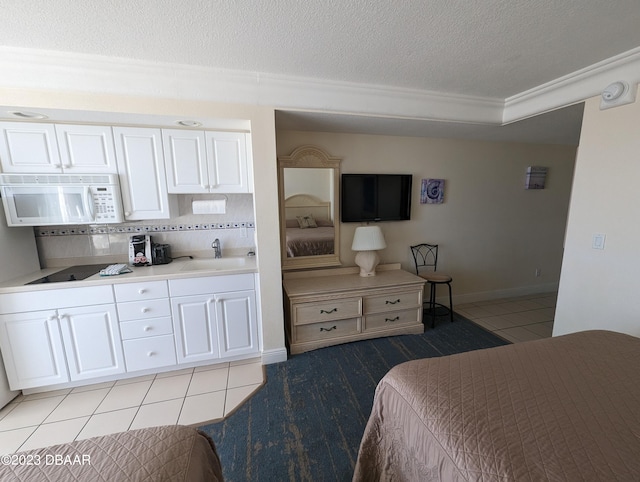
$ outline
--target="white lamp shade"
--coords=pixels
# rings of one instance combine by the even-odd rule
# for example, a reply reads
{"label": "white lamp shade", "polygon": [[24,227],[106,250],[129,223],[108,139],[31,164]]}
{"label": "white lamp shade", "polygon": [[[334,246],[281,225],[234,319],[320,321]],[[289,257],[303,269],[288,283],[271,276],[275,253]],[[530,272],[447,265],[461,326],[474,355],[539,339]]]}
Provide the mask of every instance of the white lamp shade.
{"label": "white lamp shade", "polygon": [[386,248],[386,243],[381,230],[378,226],[362,226],[356,228],[351,249],[354,251],[368,251],[384,249]]}

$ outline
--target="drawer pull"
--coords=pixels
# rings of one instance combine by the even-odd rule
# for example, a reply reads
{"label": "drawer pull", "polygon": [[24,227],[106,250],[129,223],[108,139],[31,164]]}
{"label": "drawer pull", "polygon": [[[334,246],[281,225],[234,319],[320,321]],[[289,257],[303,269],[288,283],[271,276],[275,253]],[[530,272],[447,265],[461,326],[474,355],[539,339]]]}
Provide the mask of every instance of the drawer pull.
{"label": "drawer pull", "polygon": [[394,301],[390,301],[388,300],[384,303],[386,304],[390,304],[394,305],[398,303],[402,300],[398,299]]}
{"label": "drawer pull", "polygon": [[337,329],[337,326],[335,325],[330,328],[326,328],[322,327],[320,329],[321,333],[323,331],[327,331],[327,332]]}
{"label": "drawer pull", "polygon": [[154,356],[157,354],[153,351],[149,351],[148,353],[147,351],[147,356],[150,357]]}
{"label": "drawer pull", "polygon": [[397,316],[396,317],[392,319],[388,318],[385,318],[385,322],[394,322],[399,320],[400,318],[401,317]]}
{"label": "drawer pull", "polygon": [[151,331],[152,327],[150,326],[144,326],[143,330],[146,332]]}
{"label": "drawer pull", "polygon": [[142,314],[143,313],[146,313],[150,311],[151,310],[147,307],[145,307],[141,309]]}
{"label": "drawer pull", "polygon": [[138,290],[138,293],[142,295],[143,294],[146,292],[146,289],[142,288]]}
{"label": "drawer pull", "polygon": [[321,314],[329,314],[335,312],[339,311],[338,310],[337,308],[333,308],[333,309],[327,311],[322,309],[320,311]]}

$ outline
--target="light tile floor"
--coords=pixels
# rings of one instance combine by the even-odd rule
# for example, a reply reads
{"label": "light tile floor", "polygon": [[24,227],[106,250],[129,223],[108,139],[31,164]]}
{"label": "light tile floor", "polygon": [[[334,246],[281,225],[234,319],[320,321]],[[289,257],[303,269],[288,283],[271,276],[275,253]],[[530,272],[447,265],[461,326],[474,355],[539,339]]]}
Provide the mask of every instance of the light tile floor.
{"label": "light tile floor", "polygon": [[260,358],[168,372],[153,375],[54,391],[19,396],[0,411],[0,455],[73,441],[105,434],[158,425],[202,425],[211,421],[222,419],[238,407],[262,385],[265,378]]}
{"label": "light tile floor", "polygon": [[519,297],[463,304],[454,307],[454,311],[486,329],[505,339],[514,343],[551,337],[553,328],[557,293],[553,292]]}

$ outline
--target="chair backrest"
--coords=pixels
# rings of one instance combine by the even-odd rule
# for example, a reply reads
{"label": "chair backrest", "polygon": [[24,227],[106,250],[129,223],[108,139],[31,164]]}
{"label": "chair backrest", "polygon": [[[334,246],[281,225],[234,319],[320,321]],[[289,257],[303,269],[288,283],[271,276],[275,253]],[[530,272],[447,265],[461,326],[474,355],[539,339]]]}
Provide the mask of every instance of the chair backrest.
{"label": "chair backrest", "polygon": [[416,274],[419,274],[420,268],[432,268],[435,272],[437,268],[438,252],[438,245],[433,245],[424,243],[410,247],[415,263]]}

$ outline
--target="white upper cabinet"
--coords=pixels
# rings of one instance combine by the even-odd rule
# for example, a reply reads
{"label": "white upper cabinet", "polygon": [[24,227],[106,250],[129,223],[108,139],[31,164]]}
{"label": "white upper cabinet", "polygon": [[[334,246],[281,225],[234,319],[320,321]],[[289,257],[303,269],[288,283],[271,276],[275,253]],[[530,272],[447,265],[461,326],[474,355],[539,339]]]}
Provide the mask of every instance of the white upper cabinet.
{"label": "white upper cabinet", "polygon": [[173,129],[162,129],[162,135],[165,157],[167,180],[167,188],[169,193],[209,193],[209,186],[208,170],[205,147],[205,137],[204,132]]}
{"label": "white upper cabinet", "polygon": [[0,165],[4,173],[38,173],[61,172],[62,166],[58,150],[55,128],[53,124],[17,122],[2,122],[0,126],[1,131],[0,142]]}
{"label": "white upper cabinet", "polygon": [[90,125],[56,125],[55,128],[63,171],[67,173],[117,173],[113,136],[110,126]]}
{"label": "white upper cabinet", "polygon": [[0,124],[2,135],[0,139],[0,163],[4,173],[116,173],[116,167],[113,137],[110,126],[68,125],[59,124],[5,122]]}
{"label": "white upper cabinet", "polygon": [[163,142],[165,151],[167,171],[167,184],[169,193],[246,193],[251,192],[248,173],[247,138],[246,133],[232,132],[196,131],[172,129],[163,129]]}
{"label": "white upper cabinet", "polygon": [[116,149],[117,165],[121,188],[124,212],[126,221],[150,219],[167,219],[171,217],[171,212],[175,207],[175,200],[169,200],[166,183],[165,166],[160,129],[151,128],[113,127]]}

